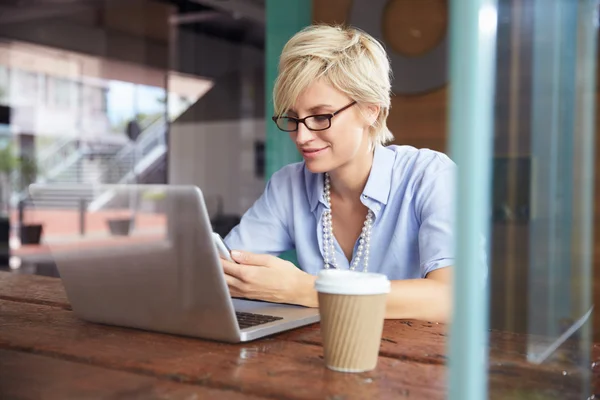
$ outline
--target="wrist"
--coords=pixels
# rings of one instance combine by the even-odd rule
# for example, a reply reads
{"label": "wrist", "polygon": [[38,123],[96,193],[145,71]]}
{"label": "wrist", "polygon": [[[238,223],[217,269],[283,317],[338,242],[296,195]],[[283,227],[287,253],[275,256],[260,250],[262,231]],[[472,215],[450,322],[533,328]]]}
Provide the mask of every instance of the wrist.
{"label": "wrist", "polygon": [[300,305],[314,308],[318,307],[318,296],[316,291],[314,287],[316,279],[316,276],[306,273],[305,277],[301,286],[302,288],[300,298]]}

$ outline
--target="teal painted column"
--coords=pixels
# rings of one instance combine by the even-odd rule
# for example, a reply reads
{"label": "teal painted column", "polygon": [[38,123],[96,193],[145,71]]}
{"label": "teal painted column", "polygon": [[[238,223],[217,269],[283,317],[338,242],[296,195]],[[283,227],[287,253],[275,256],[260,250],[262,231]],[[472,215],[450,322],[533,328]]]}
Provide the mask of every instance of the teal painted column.
{"label": "teal painted column", "polygon": [[454,277],[454,310],[450,333],[449,366],[449,399],[454,400],[479,400],[487,398],[487,366],[488,286],[484,284],[486,271],[482,261],[481,234],[489,243],[492,142],[497,14],[496,0],[452,0],[450,11],[450,32],[451,42],[450,65],[450,144],[451,156],[458,165],[456,209],[456,261]]}
{"label": "teal painted column", "polygon": [[266,0],[266,79],[265,86],[266,94],[265,98],[266,104],[266,143],[265,147],[266,157],[265,171],[267,180],[280,168],[290,163],[301,161],[301,157],[288,134],[277,129],[271,118],[274,113],[272,98],[274,82],[277,76],[277,72],[279,57],[286,42],[296,33],[305,27],[311,24],[312,0]]}
{"label": "teal painted column", "polygon": [[[270,178],[276,171],[288,164],[303,160],[294,144],[287,133],[281,131],[276,127],[271,118],[274,114],[273,99],[272,94],[275,80],[277,76],[279,57],[286,42],[296,33],[312,23],[312,0],[266,0],[266,7],[266,73],[265,86],[266,138],[265,151],[266,155],[265,170],[266,180]],[[281,258],[298,265],[295,250],[280,254]]]}

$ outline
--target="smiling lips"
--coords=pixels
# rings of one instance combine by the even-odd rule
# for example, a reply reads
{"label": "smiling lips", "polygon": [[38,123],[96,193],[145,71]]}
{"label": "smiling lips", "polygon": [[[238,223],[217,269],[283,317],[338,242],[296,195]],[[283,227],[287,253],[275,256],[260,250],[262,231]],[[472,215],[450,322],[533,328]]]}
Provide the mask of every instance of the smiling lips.
{"label": "smiling lips", "polygon": [[313,158],[323,153],[328,147],[325,147],[321,148],[317,148],[301,149],[302,154],[304,158]]}

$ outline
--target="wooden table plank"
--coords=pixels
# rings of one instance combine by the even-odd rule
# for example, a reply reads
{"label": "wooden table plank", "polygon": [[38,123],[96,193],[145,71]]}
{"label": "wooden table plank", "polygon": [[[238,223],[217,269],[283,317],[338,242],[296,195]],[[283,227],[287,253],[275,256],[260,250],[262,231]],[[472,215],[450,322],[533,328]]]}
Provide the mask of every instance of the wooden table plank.
{"label": "wooden table plank", "polygon": [[[446,326],[442,324],[434,324],[417,321],[387,321],[383,336],[381,354],[387,357],[402,361],[429,364],[444,364],[446,360]],[[537,372],[548,369],[558,382],[559,387],[564,384],[560,381],[566,380],[562,374],[562,367],[568,372],[570,382],[577,379],[572,375],[576,371],[564,364],[536,366],[526,362],[525,354],[527,335],[492,331],[490,335],[490,370],[493,391],[497,386],[511,380],[517,380],[523,369],[530,369],[534,372],[526,372],[531,380],[536,381],[545,379],[549,376]],[[8,298],[12,300],[53,306],[61,308],[70,308],[60,279],[7,273],[0,273],[0,297]],[[317,324],[309,327],[286,332],[267,341],[291,341],[314,346],[321,346],[320,330]],[[600,392],[600,345],[596,345],[591,359],[598,363],[593,369],[595,390]],[[165,334],[160,337],[171,337]],[[565,383],[568,387],[572,383]]]}
{"label": "wooden table plank", "polygon": [[[386,328],[383,333],[380,353],[385,356],[411,361],[421,362],[431,364],[446,364],[446,355],[447,326],[443,324],[428,323],[419,321],[393,320],[387,320],[385,324]],[[319,324],[315,324],[300,331],[296,330],[282,333],[278,337],[283,340],[292,340],[303,343],[322,346],[322,340]]]}
{"label": "wooden table plank", "polygon": [[[445,398],[447,370],[444,366],[405,361],[388,357],[380,357],[378,368],[372,372],[360,374],[341,374],[327,370],[322,363],[322,347],[273,338],[237,345],[227,344],[88,323],[79,320],[70,312],[57,308],[23,303],[0,301],[0,347],[44,355],[97,366],[221,389],[227,389],[269,397],[297,399],[320,398],[331,396],[347,399],[360,398]],[[580,381],[574,376],[549,376],[542,371],[504,368],[490,373],[491,398],[503,399],[524,392],[544,393],[545,398],[560,399],[579,398],[575,395]]]}
{"label": "wooden table plank", "polygon": [[[384,332],[381,351],[383,355],[405,360],[436,364],[442,364],[446,362],[446,352],[447,326],[443,324],[415,321],[390,320],[385,322],[389,329]],[[70,310],[70,306],[60,279],[55,278],[0,272],[0,299],[6,299],[60,307]],[[521,364],[523,366],[529,365],[526,359],[526,345],[527,335],[505,332],[491,331],[489,340],[490,346],[490,363],[500,365],[508,362]],[[320,331],[317,324],[311,328],[300,331],[294,330],[278,336],[280,340],[290,340],[317,345],[321,345]],[[569,369],[569,363],[558,363],[550,368]],[[542,368],[548,368],[545,364]]]}
{"label": "wooden table plank", "polygon": [[382,357],[376,371],[360,374],[342,374],[327,370],[323,365],[322,349],[317,346],[273,339],[238,345],[227,344],[88,323],[79,320],[70,312],[57,308],[16,302],[0,301],[0,347],[18,351],[30,352],[97,366],[222,389],[226,389],[268,397],[299,399],[311,399],[335,396],[346,399],[383,398],[402,398],[409,395],[413,398],[441,399],[445,397],[445,370],[444,366],[413,363]]}
{"label": "wooden table plank", "polygon": [[[446,346],[445,341],[437,341],[433,344],[430,339],[439,336],[445,338],[447,334],[447,326],[443,324],[432,323],[419,321],[392,321],[385,322],[390,324],[391,329],[386,330],[382,344],[382,350],[384,354],[390,353],[408,360],[413,359],[429,363],[445,363]],[[6,299],[60,307],[67,309],[71,309],[61,281],[56,278],[31,275],[26,275],[0,271],[0,299]],[[498,357],[507,355],[514,359],[526,359],[526,344],[527,336],[518,333],[490,331],[491,358],[493,361],[496,351]],[[320,344],[320,333],[318,325],[314,325],[312,330],[305,331],[303,335],[297,337],[295,331],[280,336],[281,339],[287,339],[316,344]],[[595,350],[594,359],[600,359],[600,350]],[[419,346],[421,341],[426,341],[426,346]],[[407,347],[407,341],[411,341],[411,346]],[[398,349],[402,349],[402,353],[398,355]],[[403,346],[396,346],[401,342]]]}
{"label": "wooden table plank", "polygon": [[4,350],[0,351],[0,398],[7,399],[102,399],[111,398],[134,399],[195,399],[212,398],[238,400],[245,399],[256,400],[265,398],[236,392],[162,380],[149,376],[109,369],[38,355]]}
{"label": "wooden table plank", "polygon": [[[563,361],[538,365],[530,363],[526,360],[525,343],[516,343],[512,346],[508,343],[511,336],[496,332],[492,332],[490,336],[490,347],[489,374],[491,383],[490,390],[492,398],[500,396],[507,391],[511,393],[534,392],[541,393],[540,389],[547,388],[546,398],[553,398],[562,399],[566,397],[557,390],[566,390],[570,388],[573,392],[573,398],[578,398],[575,393],[582,378],[582,364],[567,363]],[[444,332],[445,326],[418,321],[403,321],[392,320],[386,321],[380,353],[387,357],[430,364],[446,363],[446,338]],[[302,329],[295,332],[287,332],[281,335],[288,339],[308,344],[322,345],[319,328],[315,326]],[[503,353],[503,347],[514,348],[523,348],[522,353],[509,352]],[[514,335],[522,341],[524,335]]]}
{"label": "wooden table plank", "polygon": [[66,309],[71,309],[61,280],[57,278],[32,275],[27,275],[8,272],[0,271],[0,299],[9,300],[20,301],[37,304],[41,304],[58,307]]}
{"label": "wooden table plank", "polygon": [[[380,354],[389,357],[410,361],[432,364],[445,364],[447,360],[447,342],[448,338],[447,325],[421,321],[388,320],[382,338]],[[578,359],[579,355],[578,343],[569,343],[562,346],[551,359],[540,365],[531,364],[527,359],[527,340],[535,336],[507,332],[491,331],[489,337],[489,363],[492,370],[509,366],[515,366],[532,369],[573,373],[580,371],[581,363]],[[319,326],[315,325],[298,331],[292,331],[281,334],[279,339],[292,340],[302,343],[322,346],[322,341]],[[548,342],[541,337],[536,340]]]}

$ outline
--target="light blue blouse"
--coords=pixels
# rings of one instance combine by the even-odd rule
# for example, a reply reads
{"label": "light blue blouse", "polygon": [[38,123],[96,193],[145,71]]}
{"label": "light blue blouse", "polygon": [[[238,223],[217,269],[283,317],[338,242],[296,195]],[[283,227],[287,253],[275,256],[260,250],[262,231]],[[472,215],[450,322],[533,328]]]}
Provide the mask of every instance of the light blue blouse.
{"label": "light blue blouse", "polygon": [[[456,166],[445,154],[431,150],[392,145],[387,147],[376,146],[372,168],[361,198],[362,203],[374,212],[374,219],[371,235],[369,271],[382,273],[392,280],[424,277],[431,271],[454,264],[454,197]],[[231,249],[276,255],[295,248],[300,269],[315,275],[324,267],[323,248],[322,217],[326,206],[323,194],[324,174],[315,174],[306,169],[304,162],[288,165],[277,171],[267,183],[263,194],[243,216],[239,225],[235,227],[224,240]],[[350,264],[336,240],[335,242],[336,259],[340,269],[348,269]],[[355,257],[358,241],[353,249]],[[361,262],[356,270],[363,270]]]}

